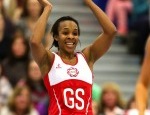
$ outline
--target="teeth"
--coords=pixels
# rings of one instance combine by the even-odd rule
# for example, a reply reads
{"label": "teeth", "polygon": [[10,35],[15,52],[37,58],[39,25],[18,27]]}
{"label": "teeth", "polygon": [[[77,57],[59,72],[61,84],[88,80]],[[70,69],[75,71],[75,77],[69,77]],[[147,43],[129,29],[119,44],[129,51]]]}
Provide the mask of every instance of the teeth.
{"label": "teeth", "polygon": [[73,45],[73,43],[65,43],[68,45]]}

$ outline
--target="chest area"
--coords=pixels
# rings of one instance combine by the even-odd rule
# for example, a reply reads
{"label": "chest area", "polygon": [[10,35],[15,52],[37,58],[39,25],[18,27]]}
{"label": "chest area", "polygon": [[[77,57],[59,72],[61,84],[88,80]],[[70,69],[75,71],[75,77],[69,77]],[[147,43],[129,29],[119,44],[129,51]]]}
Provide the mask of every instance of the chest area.
{"label": "chest area", "polygon": [[60,82],[69,81],[72,83],[75,83],[72,81],[77,80],[82,81],[87,83],[92,84],[92,73],[88,66],[89,65],[82,64],[78,64],[74,66],[62,64],[63,63],[56,63],[53,67],[49,74],[49,78],[51,85],[54,85],[60,83]]}

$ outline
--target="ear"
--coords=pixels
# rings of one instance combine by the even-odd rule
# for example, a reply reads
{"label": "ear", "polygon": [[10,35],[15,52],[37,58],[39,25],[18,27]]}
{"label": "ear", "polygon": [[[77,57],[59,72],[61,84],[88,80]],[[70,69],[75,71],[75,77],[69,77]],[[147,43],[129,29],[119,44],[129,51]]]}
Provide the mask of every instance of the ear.
{"label": "ear", "polygon": [[54,40],[58,41],[58,36],[56,36],[55,35]]}

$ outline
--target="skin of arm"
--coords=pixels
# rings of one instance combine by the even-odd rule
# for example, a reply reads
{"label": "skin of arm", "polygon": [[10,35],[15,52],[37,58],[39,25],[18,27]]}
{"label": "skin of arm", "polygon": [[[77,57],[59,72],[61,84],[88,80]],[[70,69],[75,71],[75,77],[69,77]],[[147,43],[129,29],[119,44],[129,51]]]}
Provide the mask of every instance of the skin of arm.
{"label": "skin of arm", "polygon": [[51,63],[54,57],[54,55],[49,51],[45,49],[42,43],[42,39],[44,35],[47,22],[49,15],[52,9],[52,5],[46,0],[38,0],[40,4],[44,7],[44,11],[43,12],[39,18],[36,24],[32,35],[30,39],[30,44],[32,55],[34,59],[39,66],[41,70],[42,74],[43,75],[44,75],[49,71]]}
{"label": "skin of arm", "polygon": [[143,63],[139,77],[139,79],[136,86],[136,101],[137,107],[139,111],[139,115],[144,115],[144,112],[147,106],[148,100],[148,90],[150,82],[150,36],[149,36],[146,46],[145,55]]}
{"label": "skin of arm", "polygon": [[87,59],[87,61],[90,67],[92,68],[93,65],[95,61],[99,59],[109,48],[112,43],[112,41],[117,31],[115,26],[114,25],[102,10],[91,0],[85,0],[85,2],[90,9],[91,9],[93,13],[96,17],[99,23],[102,27],[103,31],[92,44],[84,49],[83,52],[85,56]]}
{"label": "skin of arm", "polygon": [[48,51],[52,46],[53,41],[54,41],[52,36],[50,32],[46,34],[45,37],[45,47]]}

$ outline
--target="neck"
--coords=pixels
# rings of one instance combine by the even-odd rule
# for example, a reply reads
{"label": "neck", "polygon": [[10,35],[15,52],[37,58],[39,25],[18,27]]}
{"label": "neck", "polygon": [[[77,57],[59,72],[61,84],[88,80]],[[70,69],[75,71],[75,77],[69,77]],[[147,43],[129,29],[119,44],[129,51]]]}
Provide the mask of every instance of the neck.
{"label": "neck", "polygon": [[20,109],[16,110],[17,115],[24,115],[24,111],[22,110],[18,110]]}
{"label": "neck", "polygon": [[64,52],[60,50],[59,49],[58,53],[60,56],[61,57],[65,59],[71,59],[75,57],[75,53],[74,52],[72,53]]}
{"label": "neck", "polygon": [[106,107],[105,111],[106,110],[109,111],[113,111],[115,107],[113,106],[111,107]]}

